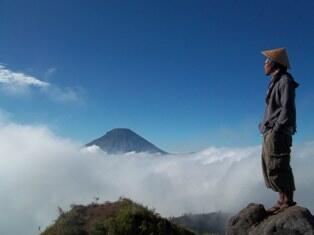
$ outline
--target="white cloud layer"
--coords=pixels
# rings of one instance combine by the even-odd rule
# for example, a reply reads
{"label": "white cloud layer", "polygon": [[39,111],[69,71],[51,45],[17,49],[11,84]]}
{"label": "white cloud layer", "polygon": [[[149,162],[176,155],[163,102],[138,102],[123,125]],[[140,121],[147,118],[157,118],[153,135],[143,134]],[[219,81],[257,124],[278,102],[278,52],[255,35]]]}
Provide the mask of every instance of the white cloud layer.
{"label": "white cloud layer", "polygon": [[[45,81],[40,80],[32,76],[19,72],[15,72],[8,69],[5,65],[0,64],[0,84],[3,91],[10,95],[17,96],[23,96],[32,94],[30,88],[38,88],[40,91],[51,99],[55,101],[64,103],[65,102],[81,102],[83,98],[84,94],[84,90],[81,88],[75,88],[71,87],[61,88]],[[47,70],[44,76],[48,79],[56,72],[56,68],[51,68]]]}
{"label": "white cloud layer", "polygon": [[[82,149],[80,144],[54,135],[51,131],[44,126],[33,126],[21,125],[3,120],[0,124],[0,207],[0,234],[13,235],[19,234],[32,235],[37,233],[38,226],[45,227],[57,217],[57,206],[68,209],[71,203],[90,203],[95,196],[100,197],[100,201],[117,200],[121,195],[154,208],[164,216],[171,216],[189,212],[200,213],[220,210],[229,212],[233,212],[245,206],[250,202],[258,202],[270,206],[275,200],[275,194],[265,188],[262,179],[260,163],[260,146],[241,148],[221,148],[211,147],[199,153],[164,156],[156,156],[148,154],[131,154],[116,156],[111,156],[101,152],[96,148]],[[312,169],[314,162],[314,143],[308,143],[295,148],[292,164],[297,185],[296,200],[302,205],[314,211],[313,187],[314,181],[314,173]]]}

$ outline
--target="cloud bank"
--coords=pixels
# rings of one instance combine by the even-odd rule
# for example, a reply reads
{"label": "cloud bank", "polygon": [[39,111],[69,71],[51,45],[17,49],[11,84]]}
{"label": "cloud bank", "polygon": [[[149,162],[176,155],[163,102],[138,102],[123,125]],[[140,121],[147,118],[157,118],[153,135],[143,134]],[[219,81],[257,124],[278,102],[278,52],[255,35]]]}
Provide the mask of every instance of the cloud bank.
{"label": "cloud bank", "polygon": [[[73,203],[90,203],[94,197],[100,197],[100,201],[115,201],[122,195],[155,209],[164,216],[173,216],[191,212],[196,213],[219,211],[234,212],[251,202],[260,202],[269,206],[275,201],[275,194],[266,189],[262,181],[262,176],[260,166],[260,146],[256,146],[244,148],[222,148],[210,147],[199,153],[164,156],[145,154],[108,155],[100,151],[95,147],[88,149],[82,149],[81,144],[68,139],[61,138],[57,136],[44,126],[21,125],[10,121],[0,121],[0,209],[0,234],[13,235],[19,234],[32,235],[38,233],[38,226],[44,228],[58,216],[57,207],[68,208]],[[314,148],[314,142],[298,146],[294,150],[292,164],[295,176],[297,189],[296,199],[301,205],[314,210],[313,192],[314,172],[312,172]]]}
{"label": "cloud bank", "polygon": [[[39,89],[39,91],[54,101],[65,103],[66,102],[81,102],[83,98],[85,92],[82,88],[72,87],[68,87],[62,88],[45,81],[43,81],[33,76],[31,76],[21,72],[15,72],[9,69],[4,65],[0,64],[0,86],[5,93],[14,96],[23,96],[31,94],[32,89]],[[47,79],[51,77],[56,71],[56,68],[49,68],[46,72],[44,76]]]}

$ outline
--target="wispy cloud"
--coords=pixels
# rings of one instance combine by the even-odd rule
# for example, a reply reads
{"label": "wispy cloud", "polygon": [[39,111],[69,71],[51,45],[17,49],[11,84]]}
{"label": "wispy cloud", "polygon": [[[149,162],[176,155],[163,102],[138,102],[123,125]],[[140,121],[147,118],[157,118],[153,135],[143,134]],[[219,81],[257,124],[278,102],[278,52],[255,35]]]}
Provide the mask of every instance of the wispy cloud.
{"label": "wispy cloud", "polygon": [[[3,91],[10,95],[16,96],[20,96],[31,95],[31,88],[38,89],[42,93],[47,96],[54,101],[63,103],[68,102],[80,102],[84,99],[85,93],[84,89],[75,87],[67,87],[63,88],[55,85],[46,81],[41,80],[33,76],[20,72],[15,72],[9,69],[4,65],[0,63],[0,85]],[[45,73],[44,77],[48,78],[52,76],[56,72],[56,68],[49,68]]]}
{"label": "wispy cloud", "polygon": [[[51,223],[57,216],[57,207],[68,208],[73,203],[89,203],[95,196],[99,196],[101,201],[110,200],[116,200],[121,196],[125,196],[154,208],[164,216],[178,215],[188,212],[208,212],[220,210],[232,212],[245,206],[250,202],[258,202],[270,206],[275,200],[276,194],[265,188],[262,178],[260,162],[260,146],[256,146],[241,148],[224,148],[210,147],[201,152],[190,154],[180,154],[164,156],[145,154],[134,154],[111,156],[102,152],[95,148],[82,151],[81,145],[73,141],[58,137],[45,126],[20,125],[11,121],[0,124],[0,209],[6,213],[0,213],[0,223],[1,233],[8,235],[23,234],[35,234],[38,226],[44,227]],[[296,198],[299,204],[313,210],[314,206],[313,196],[314,173],[311,168],[314,164],[314,147],[313,143],[296,146],[293,153],[292,164],[295,175],[297,189]]]}
{"label": "wispy cloud", "polygon": [[25,86],[44,87],[48,87],[50,84],[46,82],[40,80],[32,76],[30,76],[20,72],[14,72],[6,68],[4,65],[0,65],[0,83],[13,85],[14,86]]}
{"label": "wispy cloud", "polygon": [[84,99],[86,97],[86,93],[84,89],[80,87],[69,87],[61,88],[57,86],[51,84],[49,87],[42,88],[40,89],[42,93],[46,94],[51,100],[58,102],[65,103],[72,102],[77,103],[81,103]]}
{"label": "wispy cloud", "polygon": [[44,76],[45,80],[49,80],[52,76],[53,78],[53,76],[57,71],[57,69],[53,67],[49,68],[48,68],[45,73]]}
{"label": "wispy cloud", "polygon": [[14,96],[22,96],[29,95],[30,93],[30,88],[33,88],[32,87],[41,89],[42,88],[47,88],[51,85],[50,84],[44,81],[42,81],[34,77],[21,72],[15,72],[8,69],[3,65],[0,64],[0,84],[3,91],[7,94]]}

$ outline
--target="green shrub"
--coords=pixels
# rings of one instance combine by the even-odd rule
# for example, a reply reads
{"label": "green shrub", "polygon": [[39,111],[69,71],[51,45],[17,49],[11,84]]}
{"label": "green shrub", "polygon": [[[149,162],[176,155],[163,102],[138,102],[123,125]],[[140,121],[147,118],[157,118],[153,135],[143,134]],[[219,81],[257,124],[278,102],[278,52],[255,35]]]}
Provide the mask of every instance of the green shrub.
{"label": "green shrub", "polygon": [[195,235],[195,234],[173,224],[167,220],[162,218],[156,213],[154,211],[135,203],[128,199],[121,199],[117,202],[100,205],[94,204],[85,207],[81,206],[77,207],[73,206],[71,211],[60,215],[60,216],[54,225],[49,227],[41,235]]}

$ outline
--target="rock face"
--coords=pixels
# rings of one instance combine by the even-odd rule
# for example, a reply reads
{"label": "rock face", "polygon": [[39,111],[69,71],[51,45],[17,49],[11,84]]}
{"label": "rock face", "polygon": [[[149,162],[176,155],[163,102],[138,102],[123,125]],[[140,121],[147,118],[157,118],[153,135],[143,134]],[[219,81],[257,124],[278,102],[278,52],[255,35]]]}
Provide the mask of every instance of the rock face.
{"label": "rock face", "polygon": [[255,204],[251,203],[247,207],[243,209],[236,215],[231,218],[228,223],[227,230],[227,235],[296,235],[314,235],[314,217],[308,209],[299,206],[295,206],[288,208],[282,212],[275,215],[268,215],[263,205],[259,204]]}
{"label": "rock face", "polygon": [[152,153],[167,154],[166,152],[160,149],[142,137],[135,133],[129,129],[125,128],[116,128],[106,133],[104,136],[103,136],[85,145],[90,146],[95,145],[99,147],[104,151],[110,154],[115,154],[131,152],[147,152]]}

